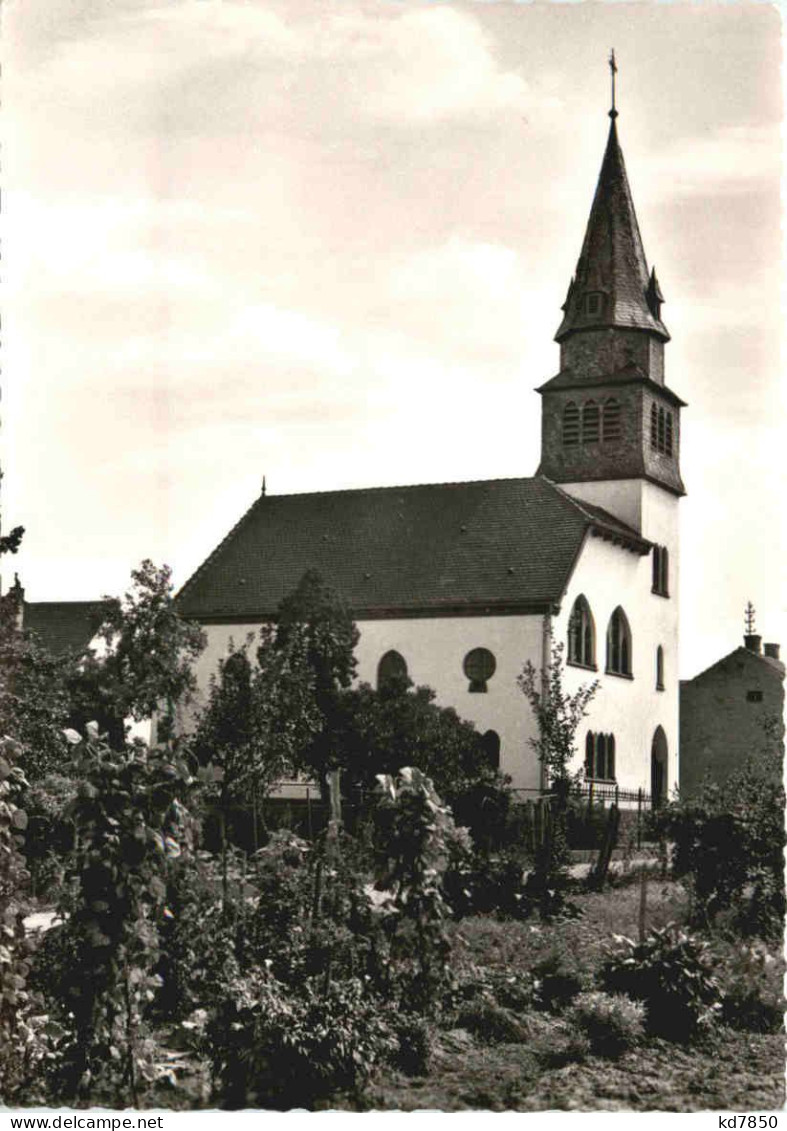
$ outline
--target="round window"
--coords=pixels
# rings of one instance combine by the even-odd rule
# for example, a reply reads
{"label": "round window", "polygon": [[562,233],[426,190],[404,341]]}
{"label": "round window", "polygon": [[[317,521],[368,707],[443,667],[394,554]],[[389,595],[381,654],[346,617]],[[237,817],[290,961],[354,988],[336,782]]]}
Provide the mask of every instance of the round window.
{"label": "round window", "polygon": [[496,661],[494,656],[487,648],[476,648],[469,652],[464,659],[463,671],[470,682],[469,692],[487,692],[487,681],[493,676],[496,669]]}

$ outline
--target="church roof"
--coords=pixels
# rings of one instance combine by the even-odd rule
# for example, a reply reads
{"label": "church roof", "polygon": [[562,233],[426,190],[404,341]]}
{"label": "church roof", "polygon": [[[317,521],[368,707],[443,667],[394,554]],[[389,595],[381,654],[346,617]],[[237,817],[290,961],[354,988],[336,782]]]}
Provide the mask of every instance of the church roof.
{"label": "church roof", "polygon": [[70,651],[82,651],[87,648],[94,636],[102,618],[104,601],[88,601],[24,602],[22,627],[35,633],[45,648],[55,656]]}
{"label": "church roof", "polygon": [[208,559],[182,588],[176,600],[182,615],[213,621],[269,618],[307,569],[317,570],[359,618],[470,612],[541,612],[559,605],[588,529],[642,554],[651,547],[633,530],[601,509],[575,500],[544,477],[260,496]]}
{"label": "church roof", "polygon": [[[610,327],[641,329],[653,332],[666,341],[670,336],[658,314],[661,292],[655,274],[649,275],[643,246],[616,128],[616,113],[613,109],[607,145],[580,255],[564,308],[565,315],[555,337],[559,342],[574,331]],[[598,313],[589,313],[583,300],[588,293],[599,293],[605,297]]]}
{"label": "church roof", "polygon": [[763,670],[771,669],[777,678],[783,681],[787,670],[784,663],[780,660],[762,653],[754,652],[743,646],[739,646],[731,652],[715,662],[689,680],[680,680],[681,688],[688,687],[704,681],[708,677],[720,671],[731,675],[743,671],[745,667],[756,668]]}

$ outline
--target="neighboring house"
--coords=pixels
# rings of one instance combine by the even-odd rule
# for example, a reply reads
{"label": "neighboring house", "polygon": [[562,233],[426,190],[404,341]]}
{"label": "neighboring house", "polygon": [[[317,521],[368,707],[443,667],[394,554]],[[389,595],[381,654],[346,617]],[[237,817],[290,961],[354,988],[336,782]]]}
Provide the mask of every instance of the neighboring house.
{"label": "neighboring house", "polygon": [[438,703],[452,706],[486,735],[486,746],[518,788],[537,789],[543,784],[532,743],[536,724],[516,680],[527,660],[540,669],[548,665],[553,640],[566,643],[566,690],[598,677],[601,685],[579,737],[588,779],[653,792],[657,803],[677,781],[678,715],[678,504],[684,490],[679,471],[681,399],[664,383],[663,352],[669,335],[661,319],[662,296],[656,276],[647,266],[612,110],[607,146],[575,276],[570,284],[558,333],[561,371],[538,390],[542,397],[542,457],[535,477],[259,497],[177,595],[179,610],[204,625],[209,644],[195,667],[203,694],[231,639],[238,643],[268,620],[307,569],[316,569],[349,605],[360,631],[358,678],[374,684],[394,670],[435,689]]}
{"label": "neighboring house", "polygon": [[40,643],[53,655],[58,656],[70,652],[84,653],[93,640],[102,617],[103,601],[69,601],[23,602],[21,627],[35,634]]}
{"label": "neighboring house", "polygon": [[691,796],[705,779],[719,783],[744,766],[749,759],[762,761],[771,756],[776,771],[781,777],[779,756],[783,749],[785,690],[785,666],[779,659],[779,644],[766,643],[762,652],[760,635],[750,634],[744,637],[745,646],[739,647],[692,679],[680,682],[680,791],[682,796]]}

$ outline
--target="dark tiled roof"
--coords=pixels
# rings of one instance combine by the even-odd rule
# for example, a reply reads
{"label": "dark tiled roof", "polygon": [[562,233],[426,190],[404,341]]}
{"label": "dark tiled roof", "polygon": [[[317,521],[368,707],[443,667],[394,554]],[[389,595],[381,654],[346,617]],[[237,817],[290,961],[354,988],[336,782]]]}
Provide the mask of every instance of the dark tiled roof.
{"label": "dark tiled roof", "polygon": [[348,603],[355,616],[408,615],[458,611],[547,609],[560,601],[587,529],[592,526],[608,537],[619,538],[640,553],[647,546],[633,530],[597,509],[578,503],[544,477],[260,497],[177,596],[180,613],[199,618],[257,618],[270,616],[307,569],[315,569]]}
{"label": "dark tiled roof", "polygon": [[747,664],[757,666],[765,665],[772,670],[780,680],[784,680],[787,669],[782,661],[765,655],[761,653],[756,653],[743,646],[738,647],[696,675],[690,680],[681,680],[681,686],[690,686],[695,683],[703,681],[706,677],[720,669],[727,667],[732,674],[733,663],[738,670],[742,670]]}
{"label": "dark tiled roof", "polygon": [[101,620],[103,605],[102,601],[63,601],[59,602],[25,602],[23,612],[23,628],[34,632],[48,651],[56,655],[72,650],[82,651],[89,645]]}
{"label": "dark tiled roof", "polygon": [[[573,331],[602,326],[642,329],[654,332],[664,340],[670,339],[666,327],[652,312],[647,297],[650,280],[643,246],[616,128],[613,116],[603,161],[580,256],[565,307],[565,316],[555,338],[559,341]],[[581,298],[589,292],[601,292],[605,297],[604,308],[598,316],[585,313]],[[652,286],[654,296],[661,298],[661,293],[654,275]]]}
{"label": "dark tiled roof", "polygon": [[658,384],[646,375],[638,365],[632,363],[610,373],[588,374],[577,374],[569,367],[563,370],[535,390],[540,393],[562,389],[585,389],[590,387],[631,384],[643,384],[671,403],[684,408],[687,403],[665,385]]}

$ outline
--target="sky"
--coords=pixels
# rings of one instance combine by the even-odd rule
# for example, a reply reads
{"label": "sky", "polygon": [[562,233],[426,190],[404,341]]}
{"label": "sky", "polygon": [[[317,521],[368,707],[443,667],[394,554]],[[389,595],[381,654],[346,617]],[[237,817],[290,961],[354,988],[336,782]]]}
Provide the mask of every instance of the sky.
{"label": "sky", "polygon": [[781,203],[781,27],[770,4],[522,3],[487,0],[8,0],[3,12],[3,525],[27,527],[21,553],[2,562],[5,585],[18,569],[28,600],[85,599],[124,591],[132,568],[146,557],[171,564],[177,586],[188,578],[258,495],[265,474],[269,493],[533,475],[539,462],[540,399],[533,389],[557,372],[559,311],[578,256],[608,131],[610,47],[618,57],[618,127],[649,265],[656,265],[665,301],[667,383],[683,398],[681,570],[681,677],[691,677],[741,642],[745,602],[753,601],[762,637],[787,644],[784,421]]}

